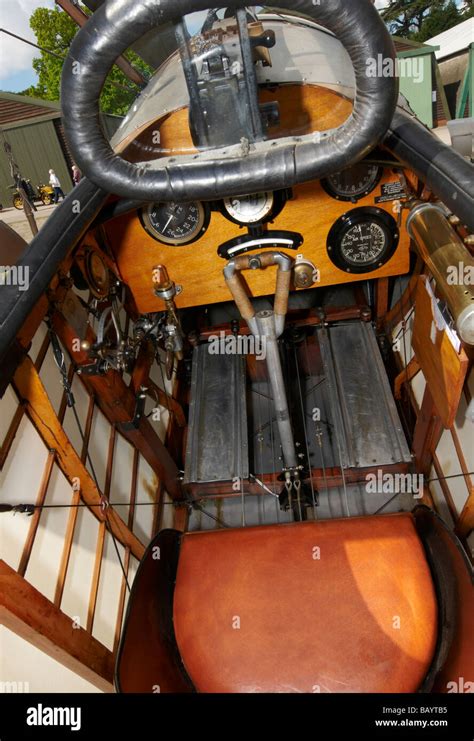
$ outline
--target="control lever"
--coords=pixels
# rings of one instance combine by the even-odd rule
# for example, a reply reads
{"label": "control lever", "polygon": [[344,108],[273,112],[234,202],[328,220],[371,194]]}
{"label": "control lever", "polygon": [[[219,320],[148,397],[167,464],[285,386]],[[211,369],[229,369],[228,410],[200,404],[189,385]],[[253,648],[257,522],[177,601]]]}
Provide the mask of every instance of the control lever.
{"label": "control lever", "polygon": [[[278,339],[284,331],[285,321],[288,309],[289,293],[293,264],[293,260],[288,256],[279,252],[268,252],[255,255],[242,255],[231,260],[224,270],[224,276],[228,287],[242,316],[246,321],[252,333],[264,345],[266,361],[283,455],[285,484],[289,491],[299,477],[300,470],[291,423],[278,343]],[[263,269],[274,265],[278,266],[274,311],[262,311],[256,314],[240,276],[241,271]]]}
{"label": "control lever", "polygon": [[263,47],[267,49],[273,48],[276,43],[276,36],[274,31],[269,29],[264,31],[260,34],[255,36],[250,33],[250,43],[253,48]]}
{"label": "control lever", "polygon": [[292,275],[293,261],[289,256],[279,252],[268,252],[254,255],[241,255],[230,261],[224,270],[224,276],[228,287],[242,316],[246,321],[254,336],[259,336],[259,329],[254,309],[247,294],[239,273],[245,270],[252,270],[265,269],[271,266],[278,266],[277,280],[275,296],[274,312],[270,312],[274,321],[276,338],[280,337],[284,330],[285,321],[288,308],[290,284]]}

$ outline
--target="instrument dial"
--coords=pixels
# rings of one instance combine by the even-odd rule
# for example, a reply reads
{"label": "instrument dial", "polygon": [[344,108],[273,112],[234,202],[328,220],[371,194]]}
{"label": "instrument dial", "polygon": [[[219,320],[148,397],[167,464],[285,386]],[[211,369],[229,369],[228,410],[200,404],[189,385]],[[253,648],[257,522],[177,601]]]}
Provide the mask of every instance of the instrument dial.
{"label": "instrument dial", "polygon": [[376,165],[362,162],[342,172],[336,173],[321,181],[323,187],[329,195],[338,200],[355,201],[369,194],[376,188],[383,174],[383,168]]}
{"label": "instrument dial", "polygon": [[375,264],[385,250],[387,242],[387,234],[381,225],[372,221],[368,221],[357,224],[349,229],[344,236],[341,242],[341,254],[348,263],[356,266],[360,265]]}
{"label": "instrument dial", "polygon": [[171,203],[157,203],[151,204],[141,212],[141,218],[144,228],[154,239],[168,245],[181,246],[189,244],[200,238],[208,228],[210,217],[210,210],[208,206],[200,202],[182,203],[169,202]]}
{"label": "instrument dial", "polygon": [[86,278],[90,289],[93,295],[97,298],[103,298],[108,295],[110,288],[110,277],[108,268],[104,260],[100,254],[94,251],[87,252],[84,264]]}
{"label": "instrument dial", "polygon": [[236,223],[243,225],[254,224],[264,222],[273,212],[275,202],[275,198],[273,192],[263,192],[256,194],[228,198],[224,200],[224,210],[226,216]]}
{"label": "instrument dial", "polygon": [[397,224],[391,215],[382,209],[368,207],[354,209],[343,216],[335,223],[330,231],[328,238],[327,248],[330,259],[335,265],[346,272],[361,273],[368,273],[377,270],[390,260],[398,246],[399,234]]}

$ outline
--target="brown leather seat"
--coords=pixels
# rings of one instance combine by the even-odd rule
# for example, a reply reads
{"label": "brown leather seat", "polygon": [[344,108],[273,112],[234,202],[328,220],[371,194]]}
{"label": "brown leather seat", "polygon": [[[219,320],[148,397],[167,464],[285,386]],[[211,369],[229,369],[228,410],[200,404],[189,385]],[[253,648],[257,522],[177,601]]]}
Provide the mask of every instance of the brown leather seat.
{"label": "brown leather seat", "polygon": [[174,598],[174,629],[183,663],[198,692],[413,692],[419,689],[429,669],[437,639],[437,603],[430,570],[411,514],[394,515],[187,534],[182,539]]}

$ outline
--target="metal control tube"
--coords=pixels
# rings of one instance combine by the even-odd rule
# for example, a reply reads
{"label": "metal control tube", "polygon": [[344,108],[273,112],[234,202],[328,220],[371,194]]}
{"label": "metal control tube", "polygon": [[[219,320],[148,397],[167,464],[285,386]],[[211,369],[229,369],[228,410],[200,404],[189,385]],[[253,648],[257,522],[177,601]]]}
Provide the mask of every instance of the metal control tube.
{"label": "metal control tube", "polygon": [[[288,309],[289,293],[293,260],[285,254],[278,252],[268,252],[257,255],[242,255],[229,262],[224,271],[225,279],[242,316],[246,321],[253,335],[264,344],[266,361],[283,455],[284,466],[288,482],[293,477],[298,478],[298,462],[291,423],[278,343],[278,339],[283,332]],[[263,269],[274,265],[278,266],[274,311],[263,311],[256,314],[240,277],[240,271]]]}
{"label": "metal control tube", "polygon": [[262,311],[255,316],[258,329],[258,335],[265,343],[266,360],[270,384],[272,392],[277,423],[283,455],[284,464],[286,469],[291,469],[296,473],[298,462],[295,445],[282,369],[277,336],[275,329],[275,314],[271,311]]}

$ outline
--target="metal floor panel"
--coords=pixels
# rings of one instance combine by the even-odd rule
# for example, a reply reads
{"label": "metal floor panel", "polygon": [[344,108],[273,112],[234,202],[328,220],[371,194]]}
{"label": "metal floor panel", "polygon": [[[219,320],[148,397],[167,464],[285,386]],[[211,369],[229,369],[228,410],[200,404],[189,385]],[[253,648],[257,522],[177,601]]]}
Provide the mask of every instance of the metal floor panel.
{"label": "metal floor panel", "polygon": [[[327,468],[341,465],[333,432],[333,425],[325,377],[317,376],[301,377],[301,382],[306,430],[306,437],[301,429],[294,429],[298,451],[308,455],[312,468]],[[251,438],[250,448],[251,471],[258,474],[271,473],[276,477],[281,471],[282,463],[279,457],[282,455],[278,430],[272,404],[270,385],[263,380],[252,384],[249,403]],[[288,387],[289,400],[293,419],[296,415],[295,411],[300,402]],[[316,423],[313,419],[313,414],[316,407],[320,412],[320,420]]]}
{"label": "metal floor panel", "polygon": [[[394,464],[412,462],[372,325],[361,322],[351,322],[313,331],[293,343],[287,340],[281,341],[281,355],[298,454],[314,468],[321,469],[324,478],[327,470],[335,468],[387,468]],[[280,511],[277,499],[272,494],[280,494],[283,485],[279,477],[282,469],[281,450],[269,383],[265,379],[265,366],[259,367],[245,394],[245,359],[237,356],[209,356],[206,347],[194,351],[191,414],[186,460],[185,482],[229,481],[236,477],[267,482],[266,495],[258,496],[248,494],[234,499],[216,500],[206,496],[204,512],[192,512],[190,530],[219,527],[212,517],[224,520],[226,526],[236,527],[292,521],[292,514]],[[306,510],[309,518],[323,519],[374,514],[381,506],[386,513],[413,508],[413,496],[403,494],[394,498],[384,493],[370,493],[363,484],[344,483],[341,487],[327,488],[323,483],[319,488],[319,506]]]}
{"label": "metal floor panel", "polygon": [[[412,461],[372,326],[362,322],[353,322],[326,329],[317,329],[311,341],[297,347],[297,360],[289,367],[285,367],[286,361],[293,351],[282,347],[282,359],[285,371],[287,390],[298,451],[308,459],[312,468],[371,468]],[[248,404],[250,435],[250,470],[254,475],[274,474],[275,480],[281,469],[281,448],[272,403],[270,386],[264,379],[251,384]],[[313,347],[311,362],[307,359],[307,347]],[[311,375],[304,374],[303,365],[310,368]],[[313,418],[316,409],[319,415],[318,422]]]}
{"label": "metal floor panel", "polygon": [[249,475],[247,429],[246,392],[246,364],[245,357],[240,355],[210,355],[209,344],[195,347],[193,358],[189,428],[188,432],[184,484],[232,481],[237,478],[247,479]]}
{"label": "metal floor panel", "polygon": [[318,329],[317,334],[322,356],[334,425],[344,467],[363,468],[401,463],[410,463],[412,459],[406,441],[372,326],[363,322],[354,322]]}

